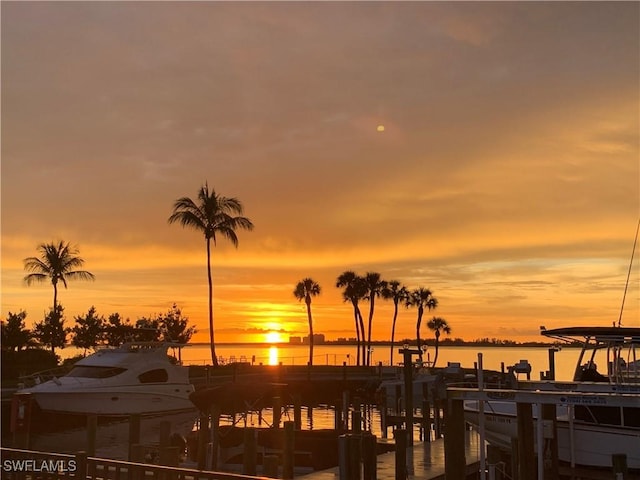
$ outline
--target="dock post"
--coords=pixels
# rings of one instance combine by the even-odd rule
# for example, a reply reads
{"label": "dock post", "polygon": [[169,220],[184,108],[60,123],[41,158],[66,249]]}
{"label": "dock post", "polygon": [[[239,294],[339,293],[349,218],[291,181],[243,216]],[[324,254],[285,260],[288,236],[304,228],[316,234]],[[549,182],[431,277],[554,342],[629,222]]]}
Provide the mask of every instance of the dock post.
{"label": "dock post", "polygon": [[445,450],[445,479],[462,479],[466,477],[465,440],[465,426],[463,400],[458,400],[448,399],[446,406],[445,417],[446,421],[445,426],[444,444]]}
{"label": "dock post", "polygon": [[498,480],[502,478],[502,475],[496,470],[496,466],[500,461],[500,449],[494,445],[488,443],[486,447],[487,453],[487,460],[489,476],[489,480]]}
{"label": "dock post", "polygon": [[272,428],[276,428],[276,429],[280,428],[281,406],[281,398],[279,397],[273,397],[272,401],[273,419]]}
{"label": "dock post", "polygon": [[301,395],[298,393],[293,395],[294,409],[294,418],[295,427],[298,431],[302,428],[302,416],[301,399]]}
{"label": "dock post", "polygon": [[274,478],[278,478],[278,457],[275,455],[264,455],[263,458],[263,470],[262,475],[268,477]]}
{"label": "dock post", "polygon": [[221,410],[219,404],[212,404],[210,408],[210,424],[209,441],[212,445],[211,450],[212,448],[211,457],[212,461],[211,468],[214,470],[218,468],[218,458],[220,438],[219,431],[219,426]]}
{"label": "dock post", "polygon": [[381,428],[382,438],[386,439],[388,438],[388,434],[387,430],[388,426],[387,415],[388,414],[387,407],[387,400],[386,393],[383,394],[380,400],[379,411],[380,409],[380,416]]}
{"label": "dock post", "polygon": [[334,416],[334,430],[339,431],[343,430],[342,413],[341,402],[338,398],[335,403]]}
{"label": "dock post", "polygon": [[519,446],[518,453],[518,476],[519,480],[535,480],[536,476],[536,467],[534,447],[534,432],[533,427],[534,423],[532,409],[532,405],[525,403],[516,403],[517,413],[517,426]]}
{"label": "dock post", "polygon": [[339,437],[339,476],[340,480],[360,480],[360,461],[361,455],[360,448],[360,437],[350,434],[346,434]]}
{"label": "dock post", "polygon": [[393,432],[396,447],[395,452],[395,480],[406,480],[408,475],[407,464],[407,431],[404,429],[397,429]]}
{"label": "dock post", "polygon": [[352,413],[352,431],[357,434],[362,432],[362,412],[354,407],[354,409]]}
{"label": "dock post", "polygon": [[612,462],[614,477],[615,480],[623,480],[627,478],[628,470],[627,462],[627,458],[626,454],[612,454]]}
{"label": "dock post", "polygon": [[283,471],[282,475],[284,480],[290,480],[294,478],[294,467],[295,423],[291,421],[284,421],[284,439],[283,462]]}
{"label": "dock post", "polygon": [[87,456],[95,456],[96,452],[96,442],[98,423],[98,418],[96,414],[87,415],[87,451],[86,449]]}
{"label": "dock post", "polygon": [[409,446],[413,445],[413,367],[411,357],[411,351],[407,348],[403,349],[404,363],[404,376],[405,398],[405,428],[408,432],[407,441]]}
{"label": "dock post", "polygon": [[429,388],[427,384],[423,382],[422,386],[423,394],[422,411],[423,441],[427,442],[431,442],[431,425],[430,418],[431,416],[430,411],[429,392]]}
{"label": "dock post", "polygon": [[251,427],[244,428],[243,457],[243,467],[242,474],[245,475],[256,476],[257,452],[257,432],[255,428]]}
{"label": "dock post", "polygon": [[207,447],[209,436],[209,418],[207,414],[203,412],[200,412],[199,424],[198,439],[198,456],[197,462],[199,470],[204,470],[207,466]]}
{"label": "dock post", "polygon": [[363,471],[363,480],[377,480],[377,438],[369,432],[365,432],[362,437],[362,449]]}
{"label": "dock post", "polygon": [[[549,446],[550,451],[548,454],[550,457],[551,462],[545,461],[544,478],[547,480],[559,480],[559,469],[558,446],[557,423],[556,406],[551,404],[544,404],[542,407],[542,413],[543,421],[552,424],[552,438],[550,439]],[[546,459],[550,458],[545,453]]]}
{"label": "dock post", "polygon": [[548,348],[549,373],[547,376],[547,380],[551,380],[551,381],[555,380],[555,352],[557,351],[556,347]]}
{"label": "dock post", "polygon": [[76,470],[75,468],[74,476],[77,476],[77,478],[87,478],[87,453],[83,451],[79,451],[75,453]]}
{"label": "dock post", "polygon": [[342,413],[343,430],[348,430],[349,428],[348,419],[349,421],[349,407],[350,405],[349,390],[344,390],[343,393],[343,400],[342,407],[343,405]]}
{"label": "dock post", "polygon": [[138,414],[134,414],[129,416],[129,424],[128,447],[128,460],[133,461],[134,454],[133,449],[133,445],[139,444],[140,438],[141,416]]}

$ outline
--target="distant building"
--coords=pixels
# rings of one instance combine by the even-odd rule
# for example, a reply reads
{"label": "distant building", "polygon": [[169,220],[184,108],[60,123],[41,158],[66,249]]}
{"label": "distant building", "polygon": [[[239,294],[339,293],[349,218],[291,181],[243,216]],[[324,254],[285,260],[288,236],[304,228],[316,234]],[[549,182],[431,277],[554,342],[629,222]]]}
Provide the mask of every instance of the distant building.
{"label": "distant building", "polygon": [[[316,345],[325,343],[325,335],[323,334],[314,334],[313,336],[315,346]],[[309,337],[308,335],[304,337],[303,336],[302,342],[305,344],[309,344]]]}
{"label": "distant building", "polygon": [[302,341],[301,337],[297,336],[290,336],[289,339],[289,343],[292,344],[301,344],[302,342]]}

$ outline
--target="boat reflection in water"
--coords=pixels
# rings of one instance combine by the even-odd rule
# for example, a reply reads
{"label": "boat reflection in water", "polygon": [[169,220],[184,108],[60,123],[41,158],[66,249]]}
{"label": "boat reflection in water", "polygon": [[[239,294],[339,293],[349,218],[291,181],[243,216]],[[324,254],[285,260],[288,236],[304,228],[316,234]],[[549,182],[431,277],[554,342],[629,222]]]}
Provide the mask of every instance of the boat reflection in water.
{"label": "boat reflection in water", "polygon": [[[147,446],[158,446],[160,438],[160,426],[162,422],[169,422],[171,435],[176,434],[186,438],[193,429],[197,416],[197,409],[153,417],[143,417],[140,422],[140,444]],[[73,429],[43,433],[35,433],[30,436],[29,445],[30,449],[41,451],[59,453],[73,453],[87,450],[88,440],[87,427],[79,427]],[[129,421],[123,420],[98,424],[96,439],[96,457],[120,460],[128,460],[129,426]]]}

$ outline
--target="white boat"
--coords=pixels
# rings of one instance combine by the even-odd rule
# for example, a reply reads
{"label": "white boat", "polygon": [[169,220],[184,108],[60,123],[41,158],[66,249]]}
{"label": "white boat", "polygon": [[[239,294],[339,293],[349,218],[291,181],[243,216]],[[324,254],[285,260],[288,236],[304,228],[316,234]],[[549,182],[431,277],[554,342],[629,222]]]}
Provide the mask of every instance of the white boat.
{"label": "white boat", "polygon": [[[572,382],[551,381],[531,382],[518,382],[518,388],[535,391],[549,390],[557,392],[587,393],[607,393],[610,404],[582,402],[567,401],[556,406],[558,455],[560,461],[588,467],[611,467],[612,454],[626,454],[628,469],[640,470],[640,361],[640,328],[602,327],[572,327],[550,330],[542,330],[542,334],[548,337],[569,342],[582,341],[582,346]],[[511,449],[512,439],[517,438],[516,404],[512,402],[502,401],[484,401],[484,433],[487,441],[507,451]],[[468,422],[476,426],[480,423],[479,403],[475,401],[464,401],[465,417]],[[549,421],[537,420],[541,417],[534,407],[534,422],[543,421],[545,443],[549,442]],[[624,396],[626,406],[615,400]]]}
{"label": "white boat", "polygon": [[195,390],[189,381],[188,368],[172,363],[167,353],[168,347],[176,347],[175,344],[156,342],[137,342],[124,344],[117,348],[105,348],[77,362],[67,374],[18,391],[18,395],[27,394],[37,405],[42,412],[85,415],[92,414],[103,416],[126,416],[135,414],[155,416],[174,412],[193,410],[189,395]]}

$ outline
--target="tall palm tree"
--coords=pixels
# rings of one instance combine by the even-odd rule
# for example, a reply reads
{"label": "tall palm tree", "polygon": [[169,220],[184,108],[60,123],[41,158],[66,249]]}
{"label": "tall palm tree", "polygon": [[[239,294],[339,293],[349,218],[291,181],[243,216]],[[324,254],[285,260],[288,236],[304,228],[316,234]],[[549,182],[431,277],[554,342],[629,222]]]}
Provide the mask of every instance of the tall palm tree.
{"label": "tall palm tree", "polygon": [[420,287],[413,290],[410,294],[406,304],[409,306],[417,307],[418,311],[416,325],[416,330],[417,346],[419,353],[419,359],[422,363],[422,352],[420,334],[420,330],[424,309],[432,310],[436,308],[438,303],[436,298],[433,296],[431,291],[428,288]]}
{"label": "tall palm tree", "polygon": [[440,317],[434,317],[426,323],[429,330],[433,331],[435,335],[435,357],[433,363],[434,368],[437,362],[438,354],[439,340],[441,333],[450,334],[451,332],[451,328],[448,324],[446,320]]}
{"label": "tall palm tree", "polygon": [[213,366],[218,366],[217,357],[215,351],[213,311],[213,284],[211,270],[211,241],[216,245],[218,235],[228,240],[237,248],[239,240],[235,231],[239,229],[252,230],[254,225],[248,218],[241,216],[243,212],[243,206],[238,199],[225,197],[217,194],[214,189],[209,190],[207,182],[198,192],[197,202],[188,197],[182,197],[175,201],[173,211],[167,222],[171,224],[177,222],[183,226],[192,228],[204,234],[206,245],[209,294],[209,325],[211,354]]}
{"label": "tall palm tree", "polygon": [[392,300],[394,304],[394,311],[391,335],[390,358],[390,365],[393,365],[394,343],[396,322],[398,313],[398,306],[400,302],[405,303],[407,301],[409,294],[407,287],[403,285],[398,280],[393,280],[388,282],[384,289],[382,291],[382,297],[388,300]]}
{"label": "tall palm tree", "polygon": [[309,326],[309,365],[313,365],[313,351],[314,341],[313,324],[311,310],[312,297],[318,296],[321,292],[321,286],[311,278],[303,278],[296,286],[292,294],[300,301],[305,300]]}
{"label": "tall palm tree", "polygon": [[372,324],[374,313],[375,299],[381,295],[382,291],[386,286],[386,282],[382,280],[379,273],[373,272],[367,272],[364,278],[364,283],[366,290],[365,299],[368,300],[370,305],[368,323],[366,353],[367,353],[366,360],[366,365],[371,365],[371,346]]}
{"label": "tall palm tree", "polygon": [[67,289],[67,280],[94,280],[95,278],[93,274],[87,271],[77,269],[84,265],[84,260],[78,256],[79,252],[78,247],[72,246],[67,242],[60,241],[57,243],[45,243],[38,245],[37,249],[40,253],[40,257],[28,257],[23,260],[24,264],[24,269],[31,273],[24,277],[25,284],[30,285],[35,282],[43,282],[50,280],[53,286],[54,291],[52,312],[56,312],[58,304],[57,298],[58,294],[58,283],[60,282]]}
{"label": "tall palm tree", "polygon": [[336,288],[344,288],[342,296],[345,302],[350,301],[354,310],[354,318],[357,340],[357,360],[356,364],[360,366],[361,350],[362,345],[362,358],[363,364],[365,359],[364,350],[365,347],[364,342],[365,337],[364,324],[359,307],[359,301],[364,298],[365,293],[366,293],[362,277],[359,277],[354,271],[344,271],[337,279]]}

